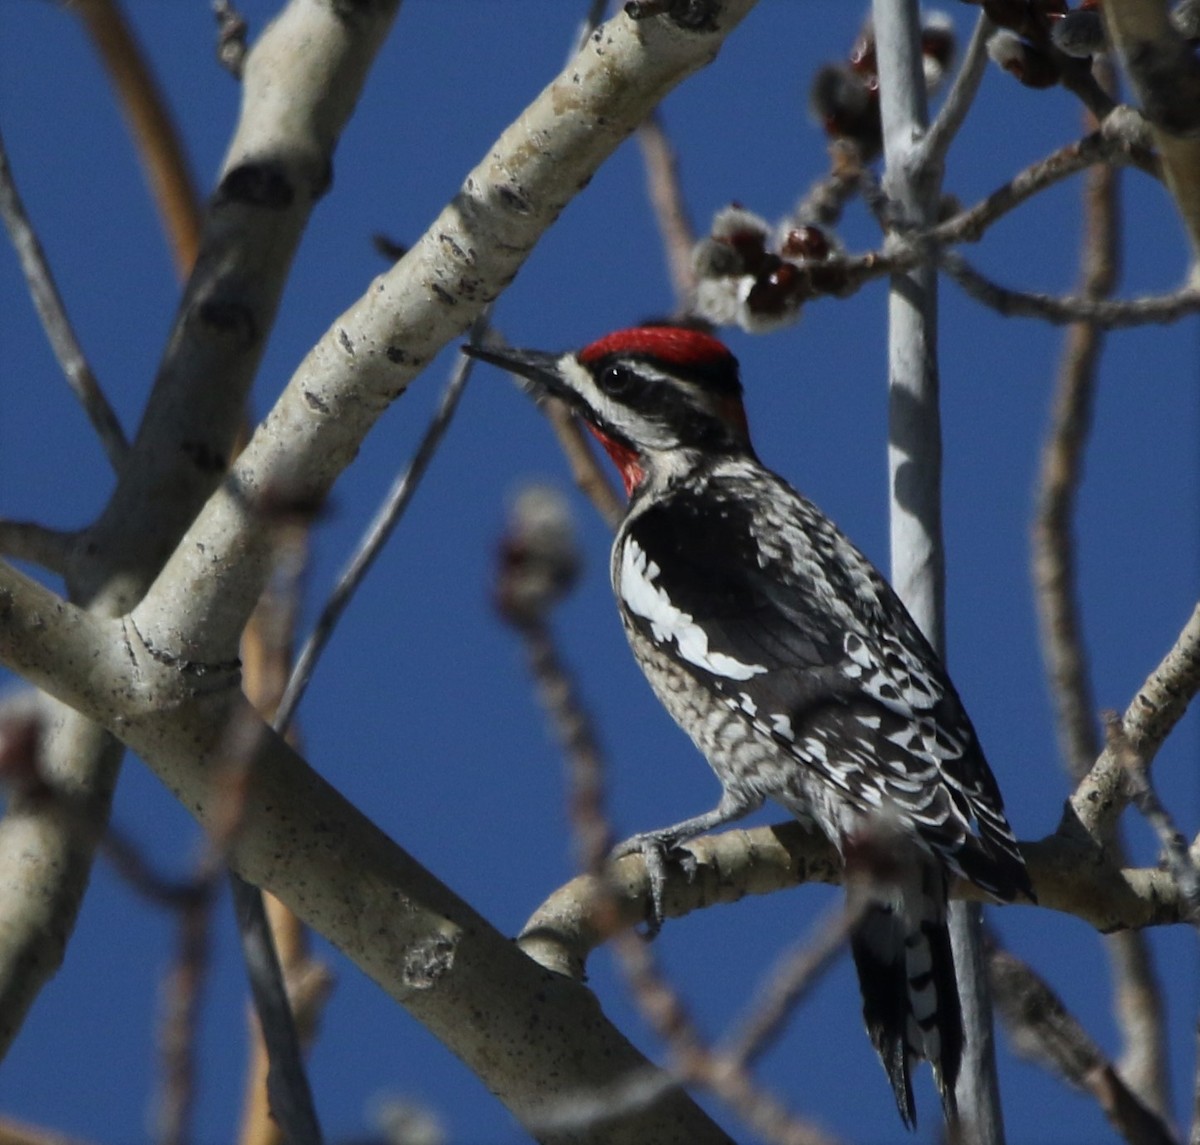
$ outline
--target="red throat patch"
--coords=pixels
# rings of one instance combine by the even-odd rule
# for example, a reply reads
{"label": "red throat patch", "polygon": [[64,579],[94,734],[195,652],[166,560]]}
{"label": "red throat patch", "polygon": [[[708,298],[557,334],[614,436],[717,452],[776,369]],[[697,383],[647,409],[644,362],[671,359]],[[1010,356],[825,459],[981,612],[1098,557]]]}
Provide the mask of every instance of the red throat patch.
{"label": "red throat patch", "polygon": [[587,427],[607,452],[620,472],[626,493],[630,496],[646,475],[638,460],[636,452],[611,438],[589,423]]}

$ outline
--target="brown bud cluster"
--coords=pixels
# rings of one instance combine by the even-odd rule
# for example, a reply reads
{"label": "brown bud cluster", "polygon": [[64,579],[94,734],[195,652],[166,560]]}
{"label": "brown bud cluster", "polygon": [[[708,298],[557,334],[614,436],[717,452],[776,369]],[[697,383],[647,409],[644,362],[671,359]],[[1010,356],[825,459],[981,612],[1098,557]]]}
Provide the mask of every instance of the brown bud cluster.
{"label": "brown bud cluster", "polygon": [[499,546],[495,592],[496,607],[504,619],[517,626],[544,622],[552,608],[564,598],[576,582],[580,565],[569,508],[565,498],[555,489],[541,485],[529,485],[520,491],[513,502],[506,529]]}
{"label": "brown bud cluster", "polygon": [[829,285],[831,259],[840,251],[832,236],[816,224],[792,224],[778,236],[764,219],[736,204],[717,213],[710,235],[696,246],[693,257],[697,283],[694,312],[713,325],[735,325],[751,333],[766,332],[797,321],[803,302],[836,287]]}
{"label": "brown bud cluster", "polygon": [[1073,7],[1065,0],[976,0],[997,28],[988,41],[988,53],[1000,67],[1026,86],[1034,88],[1053,87],[1063,79],[1064,71],[1109,49],[1097,0],[1083,0]]}
{"label": "brown bud cluster", "polygon": [[[882,132],[879,102],[879,82],[874,27],[868,22],[860,32],[845,60],[826,64],[818,70],[810,86],[809,105],[812,116],[832,138],[853,141],[865,161],[876,157],[882,149]],[[926,85],[931,92],[940,84],[954,56],[955,42],[952,25],[941,13],[926,15],[922,30],[922,50]]]}

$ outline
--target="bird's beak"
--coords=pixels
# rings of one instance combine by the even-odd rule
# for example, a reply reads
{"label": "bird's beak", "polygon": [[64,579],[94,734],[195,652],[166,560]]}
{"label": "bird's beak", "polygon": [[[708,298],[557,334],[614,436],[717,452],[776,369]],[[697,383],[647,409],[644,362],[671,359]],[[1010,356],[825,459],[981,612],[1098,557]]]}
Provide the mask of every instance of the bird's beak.
{"label": "bird's beak", "polygon": [[461,351],[469,356],[496,366],[526,380],[535,396],[551,395],[558,397],[568,397],[568,391],[562,382],[559,366],[561,355],[542,351],[513,349],[509,348],[495,349],[472,345],[464,345]]}

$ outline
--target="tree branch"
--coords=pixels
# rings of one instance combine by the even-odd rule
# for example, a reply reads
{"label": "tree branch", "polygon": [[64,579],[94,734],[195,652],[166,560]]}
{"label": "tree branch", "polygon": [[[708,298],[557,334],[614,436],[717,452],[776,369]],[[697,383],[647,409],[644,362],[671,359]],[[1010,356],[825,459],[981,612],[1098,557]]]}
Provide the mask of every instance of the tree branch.
{"label": "tree branch", "polygon": [[972,297],[1005,316],[1033,317],[1056,324],[1086,321],[1100,328],[1113,329],[1152,323],[1171,323],[1200,310],[1200,288],[1184,287],[1170,294],[1125,301],[1096,300],[1077,296],[1058,297],[1040,293],[1012,290],[993,283],[973,268],[956,252],[944,250],[938,253],[938,264]]}
{"label": "tree branch", "polygon": [[[927,265],[891,277],[888,307],[890,535],[892,581],[900,597],[937,654],[945,656],[944,604],[945,576],[941,508],[941,434],[937,348],[938,301],[936,268]],[[923,144],[928,123],[918,7],[915,1],[875,0],[873,5],[886,168],[882,186],[904,227],[925,230],[934,224],[941,191],[943,138],[932,151]],[[981,910],[976,905],[951,904],[948,925],[960,995],[964,1051],[955,1090],[960,1115],[980,1145],[1002,1145],[1004,1135],[995,1064],[991,1012],[982,951]],[[968,76],[962,96],[971,91]]]}
{"label": "tree branch", "polygon": [[[354,21],[342,20],[334,8],[307,0],[291,0],[258,41],[246,66],[242,112],[217,192],[209,205],[198,258],[175,320],[139,432],[119,473],[117,488],[99,520],[81,537],[65,572],[72,598],[107,616],[121,615],[139,598],[219,480],[244,418],[244,400],[264,348],[293,253],[315,202],[327,187],[332,152],[399,1],[380,0]],[[51,809],[11,803],[0,826],[0,868],[12,873],[0,886],[0,1053],[8,1044],[41,986],[58,968],[90,870],[95,839],[101,837],[121,759],[120,744],[71,712],[61,708],[44,745],[44,767],[55,782],[70,790],[90,829],[69,831]]]}
{"label": "tree branch", "polygon": [[118,472],[128,450],[128,442],[115,412],[108,402],[80,346],[41,245],[29,219],[16,187],[3,138],[0,136],[0,212],[21,265],[31,297],[49,342],[70,387],[75,394],[97,434],[113,469]]}
{"label": "tree branch", "polygon": [[512,278],[539,237],[595,170],[666,92],[713,57],[723,37],[746,14],[752,0],[728,0],[720,10],[720,31],[692,33],[677,28],[668,15],[634,22],[622,14],[600,28],[581,52],[493,146],[485,160],[468,176],[461,191],[411,250],[338,320],[306,357],[263,424],[192,527],[138,611],[138,629],[188,661],[225,660],[269,569],[268,538],[259,526],[263,501],[320,502],[378,417],[448,339],[459,334]]}
{"label": "tree branch", "polygon": [[[698,838],[681,846],[696,862],[668,865],[663,912],[671,919],[717,905],[736,902],[748,895],[770,894],[808,882],[839,884],[842,878],[841,862],[830,844],[821,836],[792,821],[767,827],[736,829]],[[1041,906],[1079,919],[1103,933],[1186,922],[1187,903],[1169,873],[1155,868],[1116,869],[1101,850],[1065,831],[1020,845]],[[532,958],[557,973],[583,978],[589,952],[606,940],[607,930],[597,925],[591,906],[597,893],[591,876],[580,876],[554,891],[530,917],[517,941]],[[645,919],[651,897],[649,879],[640,856],[632,855],[611,864],[605,875],[614,897],[617,924],[632,926]],[[951,892],[956,901],[991,901],[973,885],[957,880]]]}
{"label": "tree branch", "polygon": [[[240,788],[236,831],[230,841],[229,861],[242,877],[269,890],[338,947],[466,1063],[524,1124],[531,1125],[566,1092],[588,1093],[653,1068],[604,1017],[591,993],[574,981],[546,972],[377,829],[264,724],[238,689],[234,671],[183,678],[178,666],[115,636],[127,623],[93,617],[0,563],[0,660],[92,717],[101,717],[145,760],[206,829],[222,832],[229,800],[222,773],[235,728],[244,770]],[[665,1089],[651,1105],[618,1116],[604,1128],[610,1142],[728,1142],[728,1138],[678,1089]],[[578,1141],[575,1135],[543,1132],[544,1142]]]}
{"label": "tree branch", "polygon": [[58,575],[64,574],[79,535],[73,531],[67,532],[48,528],[36,522],[0,519],[0,555],[12,559],[30,562]]}
{"label": "tree branch", "polygon": [[[1148,766],[1164,740],[1184,713],[1200,687],[1200,605],[1197,605],[1173,646],[1147,679],[1120,720],[1124,734]],[[1107,746],[1067,802],[1059,832],[1083,832],[1099,848],[1103,849],[1111,835],[1111,827],[1127,804],[1129,796],[1119,755]]]}
{"label": "tree branch", "polygon": [[182,142],[170,115],[168,104],[119,6],[112,0],[77,0],[68,8],[79,15],[110,77],[142,163],[180,274],[187,275],[194,265],[199,245],[201,208]]}

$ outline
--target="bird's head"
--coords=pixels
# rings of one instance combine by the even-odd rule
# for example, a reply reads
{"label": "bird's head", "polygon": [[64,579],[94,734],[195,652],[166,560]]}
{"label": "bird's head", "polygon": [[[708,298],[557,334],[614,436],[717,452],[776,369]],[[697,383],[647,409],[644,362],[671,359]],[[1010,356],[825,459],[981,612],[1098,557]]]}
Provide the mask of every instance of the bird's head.
{"label": "bird's head", "polygon": [[528,350],[464,347],[465,352],[526,379],[534,392],[562,399],[584,421],[616,463],[631,494],[649,472],[673,467],[682,455],[707,456],[751,452],[737,361],[723,343],[705,332],[677,326],[649,325],[613,332],[578,351],[559,354]]}

